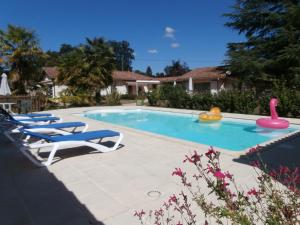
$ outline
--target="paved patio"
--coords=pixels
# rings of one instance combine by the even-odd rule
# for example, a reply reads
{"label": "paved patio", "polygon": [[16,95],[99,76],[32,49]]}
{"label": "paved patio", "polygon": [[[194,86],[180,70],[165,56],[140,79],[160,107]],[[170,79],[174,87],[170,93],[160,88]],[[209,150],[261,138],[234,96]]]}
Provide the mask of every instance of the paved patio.
{"label": "paved patio", "polygon": [[[89,130],[104,129],[110,129],[124,132],[124,139],[121,148],[114,152],[104,154],[91,152],[88,148],[78,148],[67,151],[59,151],[59,159],[54,164],[47,168],[37,168],[25,158],[22,154],[17,151],[15,146],[0,134],[1,149],[0,154],[0,213],[1,225],[11,225],[15,224],[30,225],[83,225],[87,224],[126,225],[139,224],[132,214],[137,209],[157,209],[171,194],[180,192],[182,188],[177,178],[170,176],[175,167],[180,167],[192,173],[193,169],[182,163],[185,154],[197,150],[202,153],[206,152],[206,148],[197,144],[159,136],[85,118],[72,114],[81,113],[85,110],[100,109],[96,107],[90,108],[77,108],[52,111],[56,116],[60,116],[66,121],[83,121],[89,123]],[[276,167],[278,161],[288,155],[284,163],[291,165],[300,165],[300,153],[297,147],[300,143],[300,138],[296,136],[284,142],[272,145],[265,155],[266,161],[271,161]],[[224,170],[228,170],[233,173],[240,184],[252,188],[255,175],[253,170],[246,161],[242,161],[235,155],[223,153],[221,157],[222,166]],[[161,191],[161,196],[154,198],[147,196],[148,191]]]}

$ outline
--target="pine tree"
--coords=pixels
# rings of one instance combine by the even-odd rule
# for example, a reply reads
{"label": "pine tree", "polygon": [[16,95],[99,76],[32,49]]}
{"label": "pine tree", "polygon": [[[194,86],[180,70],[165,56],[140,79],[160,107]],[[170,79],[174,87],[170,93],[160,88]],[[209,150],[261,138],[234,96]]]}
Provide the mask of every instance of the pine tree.
{"label": "pine tree", "polygon": [[243,81],[256,86],[260,83],[272,83],[275,81],[284,81],[290,87],[300,86],[300,0],[286,0],[282,1],[274,0],[237,0],[233,8],[233,12],[224,15],[231,19],[226,25],[242,34],[246,36],[246,41],[238,43],[228,43],[228,60],[225,62],[229,65],[229,69],[234,74],[238,75]]}
{"label": "pine tree", "polygon": [[153,75],[152,70],[150,66],[148,66],[146,70],[146,75],[151,76]]}

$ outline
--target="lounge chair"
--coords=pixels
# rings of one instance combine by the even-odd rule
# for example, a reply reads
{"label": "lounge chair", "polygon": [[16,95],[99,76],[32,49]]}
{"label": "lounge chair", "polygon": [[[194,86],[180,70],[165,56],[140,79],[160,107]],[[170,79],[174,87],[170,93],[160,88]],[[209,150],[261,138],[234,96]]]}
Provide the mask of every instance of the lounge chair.
{"label": "lounge chair", "polygon": [[48,124],[54,122],[62,122],[62,120],[61,118],[50,116],[52,117],[15,117],[9,113],[5,110],[1,108],[0,109],[0,114],[3,116],[2,121],[5,120],[16,124],[21,126],[25,124],[37,124],[41,125]]}
{"label": "lounge chair", "polygon": [[[25,129],[29,131],[41,133],[54,133],[64,135],[77,132],[84,132],[88,129],[88,125],[86,123],[78,122],[66,122],[62,123],[57,123],[42,125],[36,125],[24,124],[21,126],[17,126],[17,128],[11,129],[6,129],[4,132],[5,136],[14,142],[15,140],[12,136],[12,134],[16,133],[20,133],[20,129]],[[65,131],[65,129],[69,129],[72,128],[72,132]],[[82,128],[81,131],[78,131],[78,128]],[[24,138],[21,135],[20,139]],[[29,138],[27,137],[26,136],[25,140]]]}
{"label": "lounge chair", "polygon": [[50,117],[54,116],[53,114],[49,113],[30,113],[26,114],[12,114],[13,117],[28,117],[32,118],[39,117]]}
{"label": "lounge chair", "polygon": [[[116,150],[119,146],[119,145],[123,138],[123,134],[119,132],[108,130],[88,131],[88,132],[63,135],[54,135],[44,134],[33,132],[25,129],[21,131],[26,135],[39,140],[32,143],[24,142],[21,148],[19,148],[22,153],[33,163],[38,166],[47,166],[51,165],[57,150],[82,146],[87,146],[101,152],[108,152]],[[50,153],[46,162],[41,162],[36,159],[29,151],[31,149],[40,149],[43,148],[51,148]],[[119,137],[114,146],[112,147],[107,147],[99,143],[102,139],[108,137]],[[91,140],[100,140],[96,143]]]}
{"label": "lounge chair", "polygon": [[62,119],[58,117],[35,117],[31,118],[21,118],[17,119],[19,118],[14,118],[14,120],[18,123],[32,124],[40,123],[44,123],[61,122],[62,120]]}
{"label": "lounge chair", "polygon": [[42,118],[47,117],[53,117],[54,115],[50,113],[36,113],[20,114],[16,114],[10,113],[2,108],[0,108],[0,114],[5,115],[5,116],[14,118],[18,120],[25,119],[37,118],[44,117]]}

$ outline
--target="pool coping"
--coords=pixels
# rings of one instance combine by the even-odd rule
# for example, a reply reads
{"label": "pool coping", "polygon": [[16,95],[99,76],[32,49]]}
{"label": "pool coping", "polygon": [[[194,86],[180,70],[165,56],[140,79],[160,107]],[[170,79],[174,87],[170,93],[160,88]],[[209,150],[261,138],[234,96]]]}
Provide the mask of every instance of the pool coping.
{"label": "pool coping", "polygon": [[[87,109],[80,113],[75,113],[72,115],[82,116],[82,114],[93,111],[107,111],[130,110],[135,110],[137,109],[148,110],[165,112],[176,113],[197,115],[202,112],[206,112],[207,111],[193,110],[183,109],[167,108],[144,106],[122,106],[120,107],[108,107],[97,109]],[[155,137],[161,139],[170,141],[185,145],[188,145],[195,148],[199,148],[199,147],[208,149],[211,146],[203,144],[190,141],[167,136],[146,131],[132,128],[124,126],[103,121],[96,121],[104,123],[108,125],[112,124],[117,127],[136,133],[141,133],[148,136]],[[300,133],[300,129],[292,132],[270,140],[260,143],[261,150],[272,145],[283,141],[287,139]],[[223,117],[227,119],[237,119],[253,121],[257,119],[266,116],[252,115],[244,114],[222,113]],[[233,151],[229,149],[222,148],[213,146],[214,149],[223,153],[231,156],[238,157],[244,155],[252,148],[256,147],[257,145],[238,151]],[[290,118],[285,118],[293,125],[300,125],[300,119]],[[96,120],[86,117],[84,118],[94,121]]]}

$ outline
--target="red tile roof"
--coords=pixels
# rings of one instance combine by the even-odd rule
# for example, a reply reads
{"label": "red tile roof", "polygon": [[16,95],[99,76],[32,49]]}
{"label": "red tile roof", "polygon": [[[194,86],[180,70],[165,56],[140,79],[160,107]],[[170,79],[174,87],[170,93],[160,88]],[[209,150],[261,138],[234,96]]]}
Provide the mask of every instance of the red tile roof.
{"label": "red tile roof", "polygon": [[177,81],[185,81],[189,79],[190,77],[194,80],[192,81],[201,81],[218,79],[222,79],[226,77],[225,73],[218,67],[207,67],[203,68],[198,68],[194,69],[191,71],[182,75],[182,76],[171,77],[167,77],[155,78],[163,82],[172,82],[176,80]]}
{"label": "red tile roof", "polygon": [[184,79],[189,79],[189,77],[191,77],[195,80],[210,79],[221,79],[226,77],[226,75],[222,69],[218,67],[206,67],[204,68],[198,68],[191,71],[181,76]]}
{"label": "red tile roof", "polygon": [[[206,67],[204,68],[198,68],[191,71],[181,76],[167,77],[158,77],[158,78],[146,76],[138,73],[127,71],[113,71],[112,76],[114,81],[126,81],[147,80],[157,80],[163,82],[183,81],[185,81],[192,77],[193,81],[210,80],[218,79],[222,79],[226,77],[225,73],[218,67]],[[48,77],[53,79],[57,77],[59,73],[59,71],[57,67],[43,67],[43,69]]]}
{"label": "red tile roof", "polygon": [[115,80],[129,81],[144,80],[155,80],[154,78],[137,73],[128,71],[113,71],[112,76],[114,81]]}
{"label": "red tile roof", "polygon": [[42,68],[45,73],[49,78],[54,79],[58,76],[59,72],[59,71],[57,67],[44,67]]}

